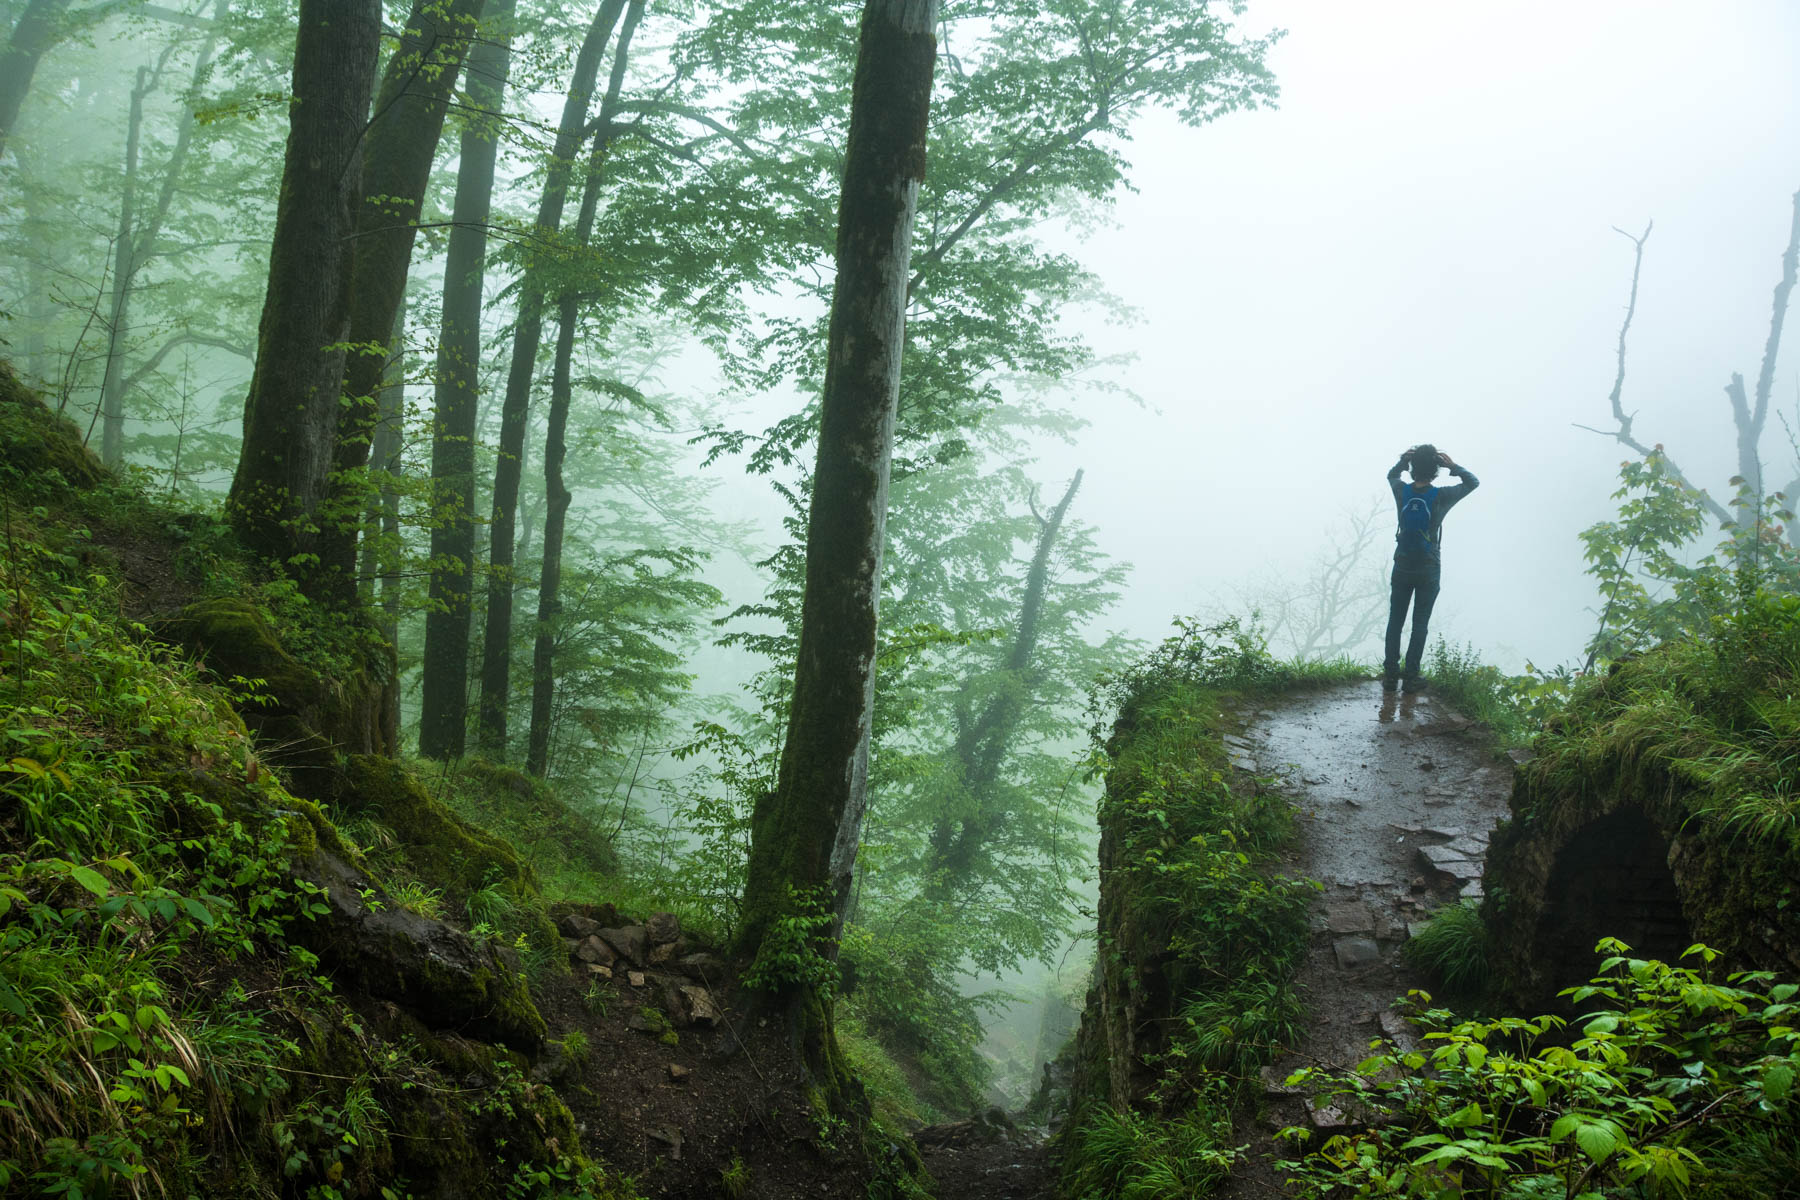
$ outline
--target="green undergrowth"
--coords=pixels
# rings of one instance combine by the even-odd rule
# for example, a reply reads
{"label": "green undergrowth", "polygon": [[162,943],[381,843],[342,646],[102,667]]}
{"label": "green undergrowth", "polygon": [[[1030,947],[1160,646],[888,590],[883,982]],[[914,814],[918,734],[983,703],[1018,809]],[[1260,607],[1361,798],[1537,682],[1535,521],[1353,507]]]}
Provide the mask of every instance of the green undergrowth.
{"label": "green undergrowth", "polygon": [[1297,1152],[1284,1166],[1303,1198],[1406,1197],[1502,1200],[1692,1197],[1696,1200],[1747,1200],[1794,1196],[1800,1182],[1800,1116],[1794,1088],[1800,1077],[1799,987],[1760,972],[1720,976],[1713,952],[1696,945],[1679,965],[1633,958],[1623,943],[1602,941],[1600,972],[1589,984],[1563,993],[1584,1011],[1570,1022],[1559,1016],[1465,1021],[1414,992],[1417,1050],[1383,1043],[1348,1076],[1307,1068],[1289,1079],[1359,1116],[1352,1131],[1322,1138],[1311,1130],[1291,1129],[1281,1134]]}
{"label": "green undergrowth", "polygon": [[1478,901],[1464,900],[1448,904],[1434,912],[1403,946],[1403,954],[1409,962],[1440,983],[1447,992],[1458,996],[1479,997],[1489,983],[1491,969],[1489,932],[1482,919]]}
{"label": "green undergrowth", "polygon": [[[1232,1135],[1233,1118],[1257,1096],[1259,1070],[1298,1035],[1302,1015],[1290,978],[1304,954],[1313,883],[1283,875],[1276,856],[1294,835],[1291,808],[1265,781],[1235,781],[1222,737],[1234,728],[1229,713],[1243,702],[1365,675],[1354,663],[1291,665],[1272,659],[1254,631],[1228,621],[1212,627],[1189,626],[1107,685],[1098,707],[1114,704],[1120,717],[1106,744],[1107,778],[1100,814],[1102,833],[1098,1008],[1091,1001],[1078,1042],[1077,1094],[1058,1148],[1063,1193],[1079,1200],[1146,1200],[1203,1195],[1227,1177],[1237,1152]],[[1118,1061],[1119,1044],[1131,1044],[1135,1062]]]}
{"label": "green undergrowth", "polygon": [[1526,673],[1512,676],[1483,661],[1473,644],[1453,645],[1441,637],[1433,643],[1425,668],[1432,690],[1445,698],[1458,711],[1490,729],[1497,750],[1515,749],[1528,744],[1546,721],[1556,715],[1565,703],[1574,678],[1566,668],[1543,673],[1528,665]]}
{"label": "green undergrowth", "polygon": [[[531,1081],[525,1055],[431,1029],[403,1009],[363,1002],[332,985],[305,936],[327,913],[327,897],[296,875],[297,861],[324,849],[348,859],[396,901],[439,916],[455,895],[471,914],[496,880],[522,889],[517,861],[482,854],[473,830],[453,871],[415,855],[387,873],[379,837],[346,838],[317,806],[289,792],[237,712],[255,701],[252,680],[222,680],[126,617],[132,603],[114,569],[122,550],[180,548],[167,512],[99,470],[68,428],[0,375],[0,534],[0,1046],[0,1195],[338,1198],[408,1196],[414,1186],[447,1195],[628,1197],[630,1186],[580,1159],[571,1115],[552,1089]],[[394,794],[414,789],[388,761],[350,762],[349,777],[385,778]]]}
{"label": "green undergrowth", "polygon": [[1598,782],[1636,773],[1657,773],[1689,794],[1687,805],[1699,817],[1800,864],[1800,626],[1800,597],[1762,592],[1742,602],[1734,612],[1713,618],[1706,629],[1622,661],[1576,685],[1566,715],[1549,723],[1524,771],[1538,794],[1579,797],[1590,793]]}

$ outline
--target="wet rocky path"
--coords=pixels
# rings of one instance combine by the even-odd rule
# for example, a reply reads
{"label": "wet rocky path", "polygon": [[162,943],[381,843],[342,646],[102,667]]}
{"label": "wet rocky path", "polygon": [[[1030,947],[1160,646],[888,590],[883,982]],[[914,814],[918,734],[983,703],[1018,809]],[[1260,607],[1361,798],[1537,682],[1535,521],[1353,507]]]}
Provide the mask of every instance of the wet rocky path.
{"label": "wet rocky path", "polygon": [[[1373,681],[1348,684],[1243,710],[1238,716],[1242,731],[1225,737],[1237,770],[1276,781],[1295,807],[1298,837],[1283,870],[1323,884],[1313,908],[1311,942],[1294,984],[1306,1009],[1306,1037],[1264,1072],[1263,1110],[1244,1119],[1237,1141],[1250,1147],[1236,1176],[1216,1194],[1231,1200],[1284,1196],[1272,1133],[1290,1125],[1310,1125],[1327,1134],[1344,1120],[1341,1113],[1313,1106],[1281,1082],[1302,1065],[1349,1068],[1368,1056],[1370,1041],[1383,1036],[1404,1042],[1409,1033],[1391,1004],[1423,982],[1399,956],[1412,928],[1437,906],[1477,895],[1489,834],[1506,813],[1511,769],[1495,759],[1481,730],[1428,692],[1416,695],[1385,693]],[[918,1134],[925,1160],[939,1182],[940,1200],[1048,1200],[1054,1194],[1041,1140],[975,1119]]]}
{"label": "wet rocky path", "polygon": [[1481,731],[1432,695],[1385,694],[1373,680],[1303,696],[1245,717],[1245,732],[1227,738],[1237,768],[1277,779],[1296,808],[1298,838],[1287,869],[1323,884],[1313,912],[1311,944],[1294,983],[1306,1010],[1306,1037],[1264,1072],[1265,1111],[1239,1131],[1251,1149],[1242,1170],[1219,1195],[1236,1198],[1284,1195],[1272,1165],[1274,1130],[1308,1124],[1327,1134],[1344,1120],[1333,1108],[1313,1106],[1281,1082],[1306,1064],[1348,1068],[1365,1058],[1375,1037],[1406,1042],[1408,1029],[1391,1007],[1394,1000],[1424,983],[1399,957],[1411,930],[1436,906],[1479,895],[1482,865],[1491,831],[1506,812],[1512,773],[1493,756]]}

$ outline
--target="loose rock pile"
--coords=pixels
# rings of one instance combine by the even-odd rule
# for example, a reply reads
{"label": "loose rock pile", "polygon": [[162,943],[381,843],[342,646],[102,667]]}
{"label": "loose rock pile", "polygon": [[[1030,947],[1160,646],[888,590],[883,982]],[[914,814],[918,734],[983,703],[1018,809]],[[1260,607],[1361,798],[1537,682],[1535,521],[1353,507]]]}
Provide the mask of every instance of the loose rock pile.
{"label": "loose rock pile", "polygon": [[630,988],[643,990],[645,1003],[666,1018],[667,1024],[659,1028],[649,1018],[634,1018],[633,1028],[660,1035],[666,1028],[713,1027],[722,1021],[722,1011],[711,990],[712,982],[723,978],[724,964],[718,957],[684,936],[676,914],[655,912],[643,924],[606,925],[601,917],[618,918],[609,905],[597,915],[569,910],[557,923],[576,969],[597,980],[610,981],[621,975]]}

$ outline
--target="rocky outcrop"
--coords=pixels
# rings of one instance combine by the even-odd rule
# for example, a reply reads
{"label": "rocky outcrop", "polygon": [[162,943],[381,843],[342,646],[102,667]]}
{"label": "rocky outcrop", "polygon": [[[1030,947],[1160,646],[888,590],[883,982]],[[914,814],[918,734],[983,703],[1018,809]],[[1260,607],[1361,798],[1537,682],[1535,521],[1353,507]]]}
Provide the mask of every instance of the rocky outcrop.
{"label": "rocky outcrop", "polygon": [[1528,1012],[1552,1005],[1557,992],[1595,973],[1594,945],[1601,936],[1618,937],[1644,957],[1675,957],[1696,941],[1722,952],[1724,967],[1800,972],[1800,850],[1792,836],[1758,836],[1720,820],[1718,796],[1706,794],[1688,757],[1694,752],[1671,744],[1669,730],[1640,711],[1651,699],[1633,686],[1636,674],[1656,665],[1647,661],[1624,664],[1589,689],[1536,743],[1536,756],[1519,767],[1511,800],[1512,819],[1495,834],[1487,865],[1483,914],[1492,932],[1495,963],[1506,999]]}
{"label": "rocky outcrop", "polygon": [[312,950],[340,984],[409,1008],[427,1028],[457,1033],[531,1052],[541,1048],[547,1026],[530,998],[516,953],[494,941],[478,940],[448,924],[412,913],[393,901],[373,878],[328,849],[316,848],[295,866],[296,877],[323,891],[324,912],[294,927],[294,937]]}

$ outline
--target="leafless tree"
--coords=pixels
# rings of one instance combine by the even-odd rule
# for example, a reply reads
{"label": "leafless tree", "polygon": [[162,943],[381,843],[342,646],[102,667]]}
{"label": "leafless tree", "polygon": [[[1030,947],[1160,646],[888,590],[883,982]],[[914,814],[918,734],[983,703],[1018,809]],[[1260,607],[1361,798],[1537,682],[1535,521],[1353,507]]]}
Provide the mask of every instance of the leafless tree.
{"label": "leafless tree", "polygon": [[[1616,377],[1609,399],[1614,426],[1609,429],[1575,423],[1575,427],[1614,439],[1642,457],[1660,449],[1672,475],[1696,491],[1707,510],[1724,525],[1744,529],[1755,528],[1765,494],[1760,444],[1767,422],[1776,363],[1789,298],[1796,281],[1796,268],[1800,255],[1800,190],[1792,197],[1793,215],[1789,240],[1781,259],[1781,275],[1774,289],[1770,327],[1753,394],[1747,393],[1743,374],[1734,371],[1725,389],[1735,429],[1738,464],[1734,512],[1692,482],[1662,445],[1646,446],[1634,433],[1635,412],[1626,413],[1622,400],[1625,375],[1627,335],[1634,317],[1645,245],[1654,224],[1647,224],[1643,235],[1634,236],[1623,230],[1614,229],[1634,244],[1634,266],[1627,310],[1618,335]],[[1800,494],[1800,473],[1779,491],[1788,498]]]}

